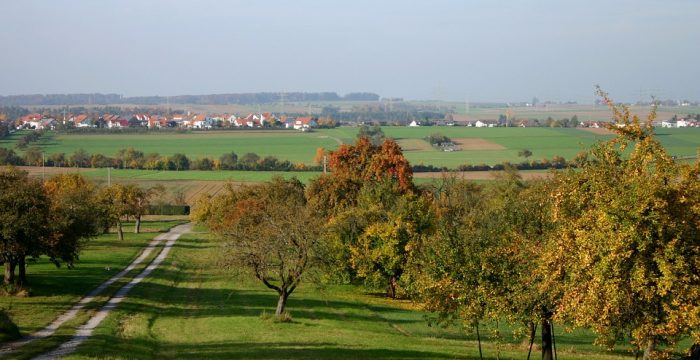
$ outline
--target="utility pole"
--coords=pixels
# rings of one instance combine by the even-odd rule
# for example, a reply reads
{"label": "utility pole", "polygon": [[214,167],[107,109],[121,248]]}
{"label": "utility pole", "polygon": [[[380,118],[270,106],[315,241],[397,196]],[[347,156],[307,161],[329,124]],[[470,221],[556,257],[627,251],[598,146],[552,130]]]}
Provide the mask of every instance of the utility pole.
{"label": "utility pole", "polygon": [[42,152],[42,182],[45,182],[45,154],[46,153]]}

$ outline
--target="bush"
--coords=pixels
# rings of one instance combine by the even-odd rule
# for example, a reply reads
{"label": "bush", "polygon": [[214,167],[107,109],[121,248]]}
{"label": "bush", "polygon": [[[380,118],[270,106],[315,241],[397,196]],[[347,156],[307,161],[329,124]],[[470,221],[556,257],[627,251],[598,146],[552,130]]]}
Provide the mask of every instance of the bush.
{"label": "bush", "polygon": [[164,204],[162,205],[153,205],[149,206],[145,214],[146,215],[190,215],[190,205],[174,205]]}

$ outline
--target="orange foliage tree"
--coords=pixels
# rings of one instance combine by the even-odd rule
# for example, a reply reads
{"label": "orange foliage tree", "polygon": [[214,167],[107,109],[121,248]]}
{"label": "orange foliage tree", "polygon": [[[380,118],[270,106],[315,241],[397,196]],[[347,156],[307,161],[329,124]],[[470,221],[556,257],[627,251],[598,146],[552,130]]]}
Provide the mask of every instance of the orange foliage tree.
{"label": "orange foliage tree", "polygon": [[386,139],[381,146],[373,146],[366,137],[362,137],[353,145],[343,145],[337,150],[331,153],[329,164],[333,175],[342,178],[371,181],[390,179],[396,180],[403,191],[409,191],[413,189],[413,175],[410,165],[403,155],[398,144],[393,139]]}

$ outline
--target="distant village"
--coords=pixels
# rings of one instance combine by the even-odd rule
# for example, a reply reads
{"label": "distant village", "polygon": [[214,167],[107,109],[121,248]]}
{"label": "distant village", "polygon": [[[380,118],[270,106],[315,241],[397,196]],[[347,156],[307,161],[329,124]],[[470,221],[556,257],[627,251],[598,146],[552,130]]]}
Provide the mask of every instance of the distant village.
{"label": "distant village", "polygon": [[60,120],[53,116],[36,113],[29,114],[19,118],[15,124],[18,128],[37,129],[54,129],[60,125],[78,128],[105,128],[110,129],[133,128],[147,128],[151,129],[166,128],[204,129],[223,128],[261,128],[272,127],[308,131],[312,128],[318,127],[318,118],[310,116],[293,117],[284,115],[278,117],[268,111],[263,113],[250,113],[245,116],[241,116],[226,114],[215,115],[197,114],[175,114],[171,115],[133,114],[128,116],[112,114],[107,114],[96,116],[91,116],[87,114],[67,115]]}
{"label": "distant village", "polygon": [[[249,113],[244,116],[232,114],[205,114],[177,113],[170,115],[162,115],[143,113],[137,113],[129,115],[115,114],[92,115],[86,114],[69,114],[61,116],[33,113],[18,118],[14,125],[19,129],[55,129],[59,127],[116,129],[137,128],[157,129],[164,128],[187,129],[229,129],[233,128],[258,129],[267,128],[290,129],[302,131],[308,131],[318,127],[334,127],[339,124],[332,117],[275,115],[269,112]],[[402,124],[411,127],[438,125],[449,126],[484,127],[548,127],[547,122],[531,119],[508,120],[503,116],[497,120],[473,120],[457,114],[448,114],[445,119],[437,121],[419,121],[415,120]],[[654,122],[654,127],[667,128],[685,128],[700,127],[700,120],[692,118],[675,118]],[[560,127],[604,128],[606,123],[595,121],[577,121]]]}

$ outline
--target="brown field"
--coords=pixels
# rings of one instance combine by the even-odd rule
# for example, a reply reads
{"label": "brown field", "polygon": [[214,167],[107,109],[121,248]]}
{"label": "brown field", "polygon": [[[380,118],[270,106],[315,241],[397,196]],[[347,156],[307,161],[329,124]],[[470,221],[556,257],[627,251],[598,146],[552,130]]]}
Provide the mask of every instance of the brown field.
{"label": "brown field", "polygon": [[457,144],[460,150],[505,150],[506,148],[499,144],[494,143],[490,141],[480,138],[456,138],[451,140]]}
{"label": "brown field", "polygon": [[[471,171],[467,172],[449,172],[445,173],[441,172],[428,172],[414,173],[414,178],[433,179],[438,179],[444,176],[454,176],[461,179],[468,180],[493,180],[503,173],[503,171]],[[523,180],[530,180],[545,179],[551,176],[550,172],[521,171],[519,174]]]}
{"label": "brown field", "polygon": [[426,141],[422,139],[398,139],[397,142],[403,151],[428,151],[432,150],[432,146]]}
{"label": "brown field", "polygon": [[611,135],[614,133],[612,132],[606,128],[581,128],[581,130],[587,131],[597,135]]}

